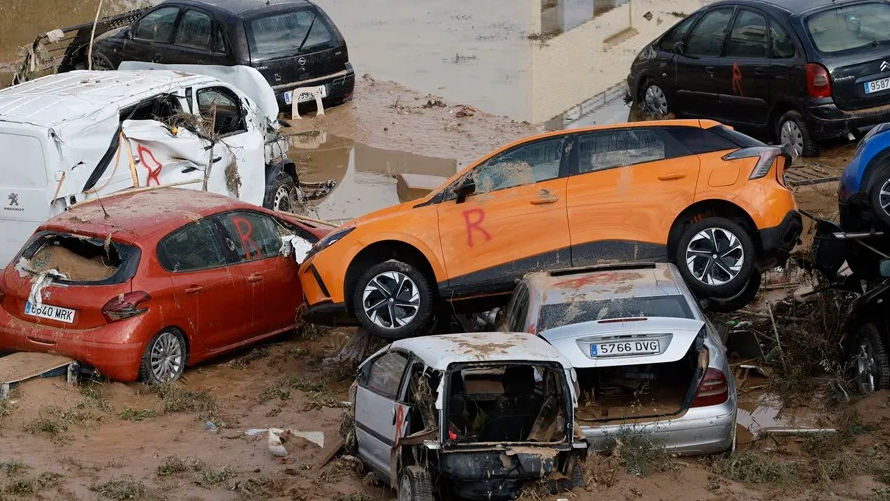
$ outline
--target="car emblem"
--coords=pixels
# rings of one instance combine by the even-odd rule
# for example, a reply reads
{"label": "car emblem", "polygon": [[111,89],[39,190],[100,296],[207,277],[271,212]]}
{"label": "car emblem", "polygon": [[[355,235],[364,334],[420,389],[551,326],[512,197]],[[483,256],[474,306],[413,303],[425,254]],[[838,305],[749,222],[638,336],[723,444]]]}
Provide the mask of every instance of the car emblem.
{"label": "car emblem", "polygon": [[18,196],[19,195],[15,193],[11,193],[8,197],[9,202],[9,206],[19,206]]}
{"label": "car emblem", "polygon": [[280,74],[276,73],[274,76],[276,82],[280,82],[282,79]]}
{"label": "car emblem", "polygon": [[880,71],[882,71],[882,72],[890,70],[890,63],[886,62],[888,61],[883,61],[880,67]]}
{"label": "car emblem", "polygon": [[305,57],[300,57],[298,60],[298,62],[300,66],[304,66],[306,63],[307,62]]}

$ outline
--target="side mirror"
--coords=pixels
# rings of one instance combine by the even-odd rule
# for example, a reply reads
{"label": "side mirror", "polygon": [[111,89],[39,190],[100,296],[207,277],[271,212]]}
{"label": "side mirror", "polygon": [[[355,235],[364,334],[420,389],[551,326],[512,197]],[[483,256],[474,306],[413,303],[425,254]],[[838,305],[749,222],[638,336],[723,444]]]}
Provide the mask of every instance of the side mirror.
{"label": "side mirror", "polygon": [[127,28],[124,32],[124,38],[127,40],[132,40],[133,38],[133,28],[132,26]]}
{"label": "side mirror", "polygon": [[880,266],[880,273],[882,277],[886,278],[890,278],[890,259],[885,259],[881,261]]}
{"label": "side mirror", "polygon": [[468,177],[461,185],[456,188],[455,193],[457,197],[456,202],[458,204],[463,203],[469,195],[474,193],[476,188],[474,180]]}
{"label": "side mirror", "polygon": [[681,41],[675,44],[674,49],[674,53],[682,55],[685,51],[685,43]]}

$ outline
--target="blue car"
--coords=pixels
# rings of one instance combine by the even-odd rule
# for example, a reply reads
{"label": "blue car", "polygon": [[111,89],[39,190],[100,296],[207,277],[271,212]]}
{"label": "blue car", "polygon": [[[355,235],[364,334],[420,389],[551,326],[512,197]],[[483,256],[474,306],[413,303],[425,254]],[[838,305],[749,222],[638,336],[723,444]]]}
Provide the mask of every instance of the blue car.
{"label": "blue car", "polygon": [[885,123],[872,128],[856,148],[853,158],[843,173],[839,183],[838,196],[842,227],[847,231],[890,230],[890,123]]}

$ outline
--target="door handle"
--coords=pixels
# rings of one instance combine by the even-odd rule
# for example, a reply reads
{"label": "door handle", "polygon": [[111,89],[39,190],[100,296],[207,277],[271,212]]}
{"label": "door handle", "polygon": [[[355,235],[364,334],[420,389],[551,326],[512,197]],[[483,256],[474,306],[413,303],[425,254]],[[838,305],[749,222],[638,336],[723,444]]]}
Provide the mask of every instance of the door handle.
{"label": "door handle", "polygon": [[204,287],[200,285],[192,285],[185,289],[185,293],[188,294],[196,294],[200,292],[204,289]]}
{"label": "door handle", "polygon": [[685,173],[680,172],[678,173],[674,173],[658,176],[658,179],[662,181],[669,181],[682,179],[686,177],[688,175]]}
{"label": "door handle", "polygon": [[251,283],[255,283],[260,281],[263,280],[263,275],[256,273],[255,273],[248,276],[247,281]]}
{"label": "door handle", "polygon": [[713,66],[707,66],[704,68],[706,72],[711,73],[712,73],[715,71],[715,67]]}
{"label": "door handle", "polygon": [[543,196],[540,198],[531,200],[530,203],[533,205],[542,205],[555,203],[559,200],[559,196],[555,195],[550,195],[548,196]]}
{"label": "door handle", "polygon": [[767,71],[763,68],[755,68],[754,73],[758,75],[761,75],[765,73]]}

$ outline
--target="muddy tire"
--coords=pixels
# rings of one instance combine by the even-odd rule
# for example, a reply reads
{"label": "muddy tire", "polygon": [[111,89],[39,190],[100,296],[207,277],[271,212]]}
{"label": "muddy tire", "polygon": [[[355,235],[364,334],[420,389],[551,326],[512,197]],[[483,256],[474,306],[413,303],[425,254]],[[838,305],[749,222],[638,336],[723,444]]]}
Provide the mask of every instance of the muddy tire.
{"label": "muddy tire", "polygon": [[882,165],[876,169],[869,177],[869,191],[868,193],[870,205],[875,216],[886,228],[890,228],[890,165]]}
{"label": "muddy tire", "polygon": [[115,70],[115,67],[107,57],[103,55],[95,52],[92,56],[92,69],[102,71],[110,71]]}
{"label": "muddy tire", "polygon": [[403,468],[399,475],[397,490],[397,497],[398,501],[433,501],[432,484],[431,478],[429,472],[424,468],[416,465],[412,465]]}
{"label": "muddy tire", "polygon": [[179,379],[183,372],[187,361],[187,346],[184,336],[178,331],[174,329],[167,329],[156,334],[147,345],[143,354],[139,370],[139,381],[148,384],[156,384],[175,381]]}
{"label": "muddy tire", "polygon": [[299,208],[294,205],[299,203],[298,189],[295,179],[289,174],[285,172],[279,172],[275,180],[271,185],[266,193],[263,206],[268,209],[283,212],[292,213]]}
{"label": "muddy tire", "polygon": [[890,361],[885,340],[880,330],[873,323],[868,323],[861,326],[857,331],[855,340],[852,349],[852,357],[855,380],[860,393],[867,395],[881,390],[890,388]]}
{"label": "muddy tire", "polygon": [[644,84],[640,93],[639,109],[646,115],[659,116],[664,116],[671,112],[667,96],[662,87],[656,82],[652,80],[648,80]]}
{"label": "muddy tire", "polygon": [[745,230],[735,222],[719,217],[708,217],[685,228],[678,242],[674,258],[681,273],[690,288],[701,297],[725,299],[732,298],[743,292],[756,268],[756,259],[754,246],[751,238]]}
{"label": "muddy tire", "polygon": [[779,144],[788,148],[794,158],[802,156],[807,157],[817,156],[818,152],[818,144],[813,138],[811,131],[800,113],[794,111],[790,111],[781,117],[776,126],[776,134]]}
{"label": "muddy tire", "polygon": [[761,284],[761,274],[755,268],[755,270],[744,289],[737,295],[731,298],[726,299],[712,298],[708,300],[708,310],[721,313],[728,313],[736,311],[744,307],[753,301],[759,291]]}
{"label": "muddy tire", "polygon": [[357,319],[372,335],[389,340],[396,340],[425,333],[422,328],[428,325],[433,312],[433,295],[427,278],[413,265],[395,260],[389,260],[370,267],[359,279],[353,292],[353,310]]}

